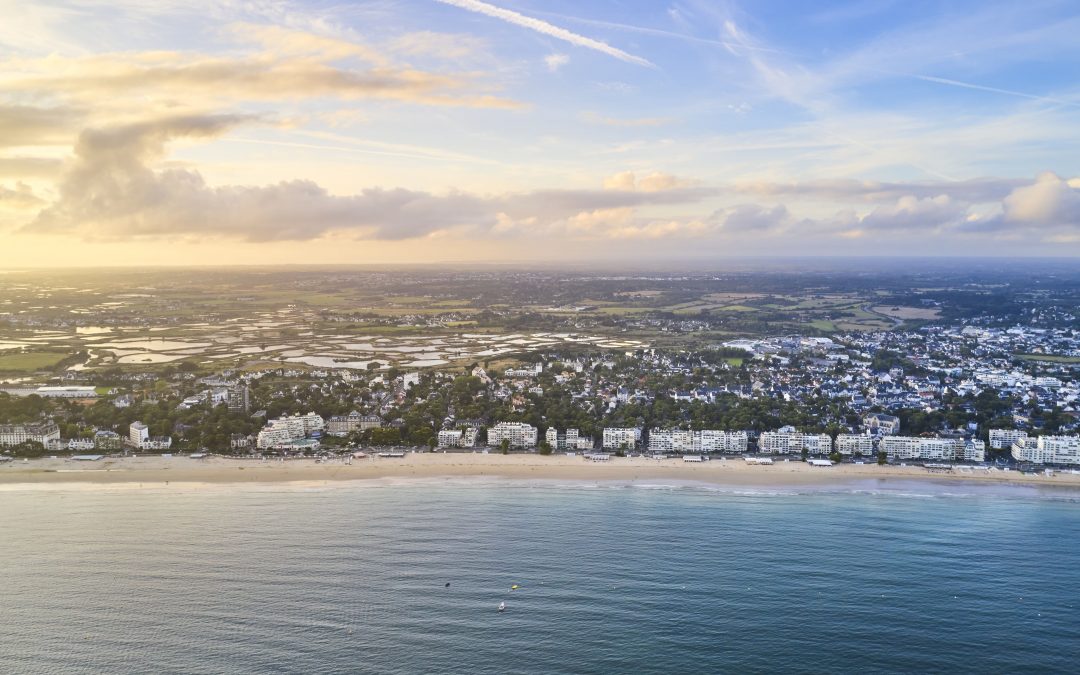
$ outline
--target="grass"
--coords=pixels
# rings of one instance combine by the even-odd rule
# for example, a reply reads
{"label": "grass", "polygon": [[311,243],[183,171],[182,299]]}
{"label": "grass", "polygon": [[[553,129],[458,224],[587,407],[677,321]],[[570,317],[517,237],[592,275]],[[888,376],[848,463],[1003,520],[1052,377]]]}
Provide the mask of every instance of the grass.
{"label": "grass", "polygon": [[1024,360],[1048,362],[1066,364],[1080,364],[1080,357],[1037,354],[1014,354],[1015,357]]}
{"label": "grass", "polygon": [[833,321],[819,319],[809,322],[809,325],[819,330],[826,332],[831,332],[836,330],[836,325]]}
{"label": "grass", "polygon": [[17,352],[0,355],[0,371],[29,372],[51,368],[69,356],[67,352]]}

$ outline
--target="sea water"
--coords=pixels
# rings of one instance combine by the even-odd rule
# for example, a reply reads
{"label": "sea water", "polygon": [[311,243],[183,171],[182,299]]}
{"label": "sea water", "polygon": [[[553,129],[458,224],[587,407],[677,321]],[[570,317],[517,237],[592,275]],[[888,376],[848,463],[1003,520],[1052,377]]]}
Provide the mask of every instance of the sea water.
{"label": "sea water", "polygon": [[912,484],[889,490],[738,490],[689,485],[458,480],[364,481],[330,484],[6,487],[0,491],[0,671],[14,673],[518,673],[889,672],[1075,672],[1080,666],[1080,509],[1075,493],[989,486]]}

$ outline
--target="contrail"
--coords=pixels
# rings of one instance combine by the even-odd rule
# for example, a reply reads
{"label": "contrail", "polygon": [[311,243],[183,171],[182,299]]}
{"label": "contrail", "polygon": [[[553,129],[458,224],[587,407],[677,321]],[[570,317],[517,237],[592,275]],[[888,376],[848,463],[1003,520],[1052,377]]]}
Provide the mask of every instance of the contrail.
{"label": "contrail", "polygon": [[693,35],[654,28],[608,21],[592,19],[544,11],[537,13],[545,16],[549,16],[583,24],[679,40],[685,42],[724,47],[730,50],[737,49],[797,56],[794,52],[773,48],[748,45],[731,41],[698,37]]}
{"label": "contrail", "polygon": [[1061,105],[1074,106],[1080,106],[1077,102],[1004,89],[975,84],[944,78],[916,74],[909,77],[929,82],[976,90],[1030,99],[1032,100],[1053,103]]}
{"label": "contrail", "polygon": [[529,17],[508,9],[498,7],[479,0],[435,0],[438,2],[499,19],[567,42],[579,46],[595,50],[629,63],[646,67],[655,68],[654,64],[643,58],[631,54],[600,41],[577,34],[539,19]]}

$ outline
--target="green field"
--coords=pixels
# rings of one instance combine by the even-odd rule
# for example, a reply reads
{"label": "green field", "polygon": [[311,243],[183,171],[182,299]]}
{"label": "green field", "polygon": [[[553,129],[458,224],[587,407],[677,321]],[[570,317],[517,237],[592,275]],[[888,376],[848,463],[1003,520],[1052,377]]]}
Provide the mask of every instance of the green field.
{"label": "green field", "polygon": [[51,368],[70,355],[66,352],[14,352],[0,355],[0,372],[31,372]]}
{"label": "green field", "polygon": [[1045,362],[1067,364],[1080,364],[1080,357],[1064,356],[1036,354],[1016,354],[1015,357],[1024,360]]}

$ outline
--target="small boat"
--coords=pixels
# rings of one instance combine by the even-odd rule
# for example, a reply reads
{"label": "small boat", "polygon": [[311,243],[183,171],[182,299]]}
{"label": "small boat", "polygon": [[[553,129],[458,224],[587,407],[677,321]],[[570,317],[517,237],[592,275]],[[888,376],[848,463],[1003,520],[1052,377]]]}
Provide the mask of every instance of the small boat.
{"label": "small boat", "polygon": [[505,602],[500,602],[499,606],[498,607],[498,612],[504,612],[506,608]]}

